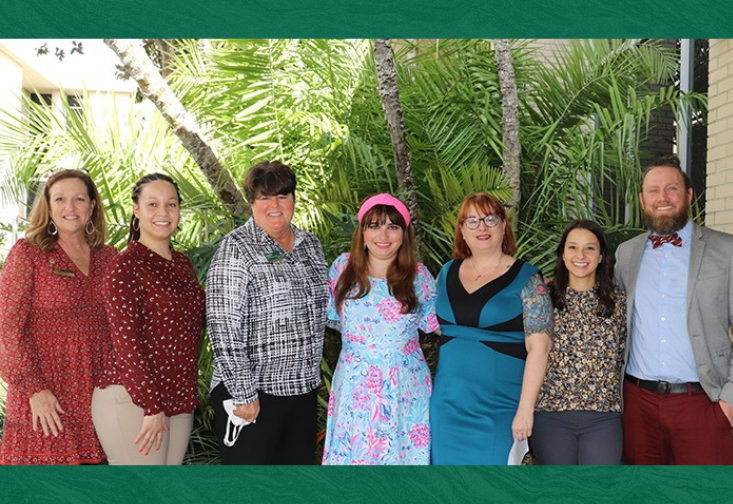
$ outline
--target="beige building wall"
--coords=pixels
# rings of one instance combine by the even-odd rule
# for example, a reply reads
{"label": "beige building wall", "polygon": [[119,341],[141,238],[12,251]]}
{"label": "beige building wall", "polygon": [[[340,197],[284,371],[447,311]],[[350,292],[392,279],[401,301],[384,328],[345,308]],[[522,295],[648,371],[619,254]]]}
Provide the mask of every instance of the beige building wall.
{"label": "beige building wall", "polygon": [[[35,48],[46,41],[0,39],[0,136],[13,130],[4,130],[3,119],[12,121],[12,117],[21,117],[25,112],[21,97],[36,92],[51,95],[54,113],[59,115],[63,114],[62,100],[64,93],[68,96],[80,96],[86,93],[98,127],[113,127],[114,119],[125,122],[134,104],[136,85],[134,81],[121,81],[116,78],[116,56],[99,40],[84,41],[85,55],[68,57],[62,62],[50,55],[41,57],[36,54]],[[5,243],[0,245],[0,257],[4,257],[12,244],[18,239],[20,224],[27,214],[25,203],[0,198],[0,223],[9,225],[12,230],[5,235]],[[10,174],[11,154],[0,149],[0,185]],[[59,162],[57,168],[79,168],[79,160],[72,156]],[[69,41],[58,41],[64,47],[69,46]],[[62,115],[59,123],[64,124]]]}
{"label": "beige building wall", "polygon": [[[22,104],[21,97],[23,81],[23,72],[21,64],[10,55],[0,49],[0,95],[0,110],[12,115],[19,115],[22,111]],[[17,216],[21,210],[19,204],[0,199],[0,223],[7,223],[14,224]],[[0,151],[0,183],[2,183],[9,167],[9,155]],[[4,254],[11,244],[15,235],[10,238],[6,236],[6,243],[0,247],[0,253]],[[3,124],[0,115],[0,134],[9,133],[7,126]]]}
{"label": "beige building wall", "polygon": [[530,45],[535,48],[541,53],[545,56],[546,60],[550,60],[554,59],[554,55],[556,50],[567,45],[569,39],[537,39],[532,41]]}
{"label": "beige building wall", "polygon": [[708,138],[706,202],[706,226],[733,234],[733,40],[729,39],[715,40],[711,38],[709,57],[709,115]]}

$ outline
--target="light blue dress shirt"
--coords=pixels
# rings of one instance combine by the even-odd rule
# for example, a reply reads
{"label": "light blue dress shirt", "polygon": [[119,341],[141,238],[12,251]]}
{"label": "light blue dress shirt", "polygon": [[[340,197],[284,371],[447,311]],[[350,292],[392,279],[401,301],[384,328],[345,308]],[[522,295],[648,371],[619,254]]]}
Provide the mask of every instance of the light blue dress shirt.
{"label": "light blue dress shirt", "polygon": [[631,327],[629,359],[626,371],[629,375],[648,380],[663,380],[673,383],[698,382],[699,378],[687,326],[687,294],[689,263],[691,246],[692,225],[689,221],[678,233],[682,240],[682,247],[676,247],[668,242],[654,250],[651,241],[647,241],[642,257],[637,280]]}

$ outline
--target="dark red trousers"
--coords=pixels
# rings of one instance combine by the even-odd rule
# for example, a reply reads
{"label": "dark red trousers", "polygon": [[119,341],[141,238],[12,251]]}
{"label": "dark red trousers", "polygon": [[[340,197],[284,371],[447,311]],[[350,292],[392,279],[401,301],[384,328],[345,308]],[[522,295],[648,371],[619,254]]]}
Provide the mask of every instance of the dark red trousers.
{"label": "dark red trousers", "polygon": [[623,425],[624,429],[624,441],[623,456],[626,464],[647,465],[658,465],[677,464],[686,465],[733,464],[733,429],[718,403],[712,402],[704,391],[663,395],[643,389],[632,383],[625,381],[623,385],[624,399]]}

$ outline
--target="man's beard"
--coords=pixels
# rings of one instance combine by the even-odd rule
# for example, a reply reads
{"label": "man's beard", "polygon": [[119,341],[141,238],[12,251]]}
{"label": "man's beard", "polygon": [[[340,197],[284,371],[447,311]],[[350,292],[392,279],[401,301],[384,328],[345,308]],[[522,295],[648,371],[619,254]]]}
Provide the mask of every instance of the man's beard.
{"label": "man's beard", "polygon": [[644,210],[644,214],[646,225],[653,233],[661,235],[667,235],[678,231],[684,227],[689,219],[690,206],[686,199],[684,204],[680,211],[671,215],[657,216],[653,216],[650,211]]}

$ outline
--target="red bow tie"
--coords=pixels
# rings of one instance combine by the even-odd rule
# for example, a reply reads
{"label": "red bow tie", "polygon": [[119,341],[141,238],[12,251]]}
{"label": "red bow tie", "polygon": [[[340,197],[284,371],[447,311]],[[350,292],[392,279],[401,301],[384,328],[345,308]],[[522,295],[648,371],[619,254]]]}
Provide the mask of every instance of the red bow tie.
{"label": "red bow tie", "polygon": [[661,246],[665,243],[671,243],[674,247],[682,247],[682,238],[676,233],[672,233],[674,234],[661,236],[659,235],[650,235],[649,238],[652,242],[653,250]]}

